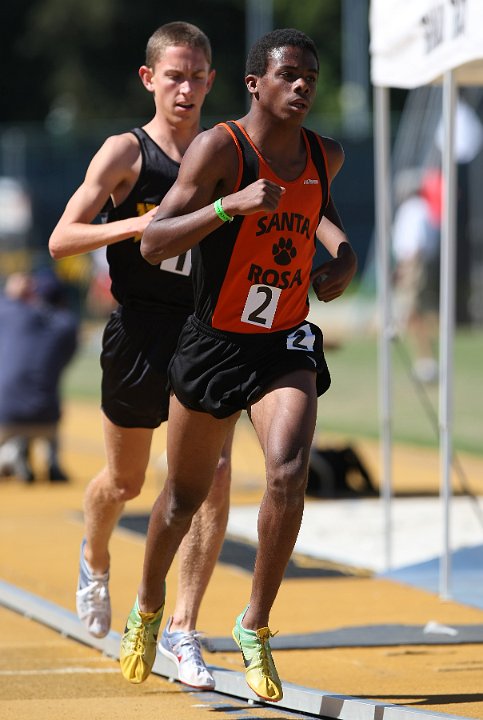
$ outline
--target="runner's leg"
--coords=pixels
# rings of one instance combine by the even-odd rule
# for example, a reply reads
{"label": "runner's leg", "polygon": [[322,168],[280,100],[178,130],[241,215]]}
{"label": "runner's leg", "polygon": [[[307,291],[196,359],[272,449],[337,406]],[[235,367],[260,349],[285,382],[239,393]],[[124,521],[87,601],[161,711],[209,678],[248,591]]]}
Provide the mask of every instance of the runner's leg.
{"label": "runner's leg", "polygon": [[97,573],[105,573],[109,566],[109,552],[108,547],[110,538],[126,502],[139,494],[143,485],[149,460],[153,430],[145,428],[125,428],[115,425],[103,414],[103,424],[107,464],[89,484],[86,490],[84,500],[84,514],[86,545],[85,557],[91,569]]}
{"label": "runner's leg", "polygon": [[209,414],[188,410],[172,395],[170,406],[167,440],[168,475],[164,486],[153,507],[147,534],[143,575],[138,594],[140,610],[154,613],[164,601],[164,580],[177,550],[191,523],[192,518],[208,494],[227,433],[232,430],[238,417],[238,413],[223,420],[217,420]]}
{"label": "runner's leg", "polygon": [[183,539],[179,549],[179,564],[177,597],[170,628],[171,631],[190,631],[195,629],[201,602],[216,564],[225,536],[230,501],[229,497],[231,474],[231,452],[234,432],[230,432],[225,442],[215,473],[209,494],[193,518],[190,529]]}
{"label": "runner's leg", "polygon": [[267,486],[261,504],[258,519],[258,546],[249,607],[242,622],[245,628],[254,630],[268,626],[269,615],[298,535],[302,518],[310,452],[316,422],[317,400],[314,372],[299,370],[283,377],[256,403],[251,408],[251,418],[265,456]]}

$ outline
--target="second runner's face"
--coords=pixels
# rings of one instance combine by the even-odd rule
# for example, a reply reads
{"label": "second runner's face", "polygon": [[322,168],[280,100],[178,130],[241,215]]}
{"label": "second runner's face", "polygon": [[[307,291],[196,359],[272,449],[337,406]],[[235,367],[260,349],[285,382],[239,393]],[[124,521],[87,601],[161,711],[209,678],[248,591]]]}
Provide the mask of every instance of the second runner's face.
{"label": "second runner's face", "polygon": [[192,122],[198,120],[203,102],[213,83],[215,72],[210,67],[202,50],[185,46],[169,46],[155,65],[151,77],[152,92],[154,92],[157,111],[162,113],[167,119],[177,123],[184,121]]}
{"label": "second runner's face", "polygon": [[256,79],[256,92],[258,92],[259,102],[273,115],[280,119],[287,120],[291,119],[300,124],[308,113],[315,99],[317,87],[318,73],[316,58],[312,52],[296,47],[288,46],[272,50],[269,57],[266,74]]}

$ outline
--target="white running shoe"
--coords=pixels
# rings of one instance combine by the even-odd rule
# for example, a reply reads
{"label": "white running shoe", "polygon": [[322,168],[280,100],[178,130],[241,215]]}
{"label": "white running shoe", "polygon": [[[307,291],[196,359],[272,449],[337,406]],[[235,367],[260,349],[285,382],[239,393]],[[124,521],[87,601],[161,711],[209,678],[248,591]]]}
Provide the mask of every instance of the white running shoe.
{"label": "white running shoe", "polygon": [[170,659],[178,666],[178,680],[184,684],[202,690],[212,690],[215,686],[215,682],[204,661],[201,652],[201,646],[199,641],[200,633],[194,630],[189,632],[168,632],[173,618],[170,617],[158,643],[158,648],[160,652]]}
{"label": "white running shoe", "polygon": [[85,559],[84,552],[86,542],[85,538],[81,544],[79,577],[76,598],[77,615],[90,634],[97,638],[103,638],[108,634],[111,624],[111,608],[108,584],[109,578],[109,572],[102,574],[93,574]]}

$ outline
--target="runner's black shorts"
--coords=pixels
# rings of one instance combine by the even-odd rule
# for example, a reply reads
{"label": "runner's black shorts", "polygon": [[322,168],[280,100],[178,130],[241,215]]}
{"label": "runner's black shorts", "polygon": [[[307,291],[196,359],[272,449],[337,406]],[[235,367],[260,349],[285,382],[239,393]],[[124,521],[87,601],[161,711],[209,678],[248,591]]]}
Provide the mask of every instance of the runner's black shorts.
{"label": "runner's black shorts", "polygon": [[289,330],[260,335],[222,332],[206,325],[192,315],[188,319],[181,333],[176,351],[170,364],[168,372],[171,388],[180,402],[189,409],[208,413],[219,419],[227,417],[255,403],[277,379],[290,372],[305,368],[316,372],[317,396],[327,392],[331,381],[323,350],[323,336],[319,328],[312,323],[305,321],[296,327]]}
{"label": "runner's black shorts", "polygon": [[112,313],[103,333],[101,358],[102,376],[101,393],[103,411],[109,420],[119,426],[129,428],[155,428],[168,419],[169,397],[167,371],[169,363],[176,348],[180,332],[186,320],[188,312],[170,310],[152,311],[121,307]]}

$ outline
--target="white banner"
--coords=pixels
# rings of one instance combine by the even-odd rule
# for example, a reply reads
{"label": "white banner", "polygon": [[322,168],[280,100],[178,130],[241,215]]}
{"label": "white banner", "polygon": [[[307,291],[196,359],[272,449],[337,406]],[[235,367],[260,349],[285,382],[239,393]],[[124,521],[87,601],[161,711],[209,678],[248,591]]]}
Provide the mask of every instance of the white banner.
{"label": "white banner", "polygon": [[461,85],[483,84],[483,0],[371,0],[370,13],[371,55],[371,78],[374,85],[391,87],[412,88],[440,80],[442,75],[448,70],[455,69],[455,81]]}

